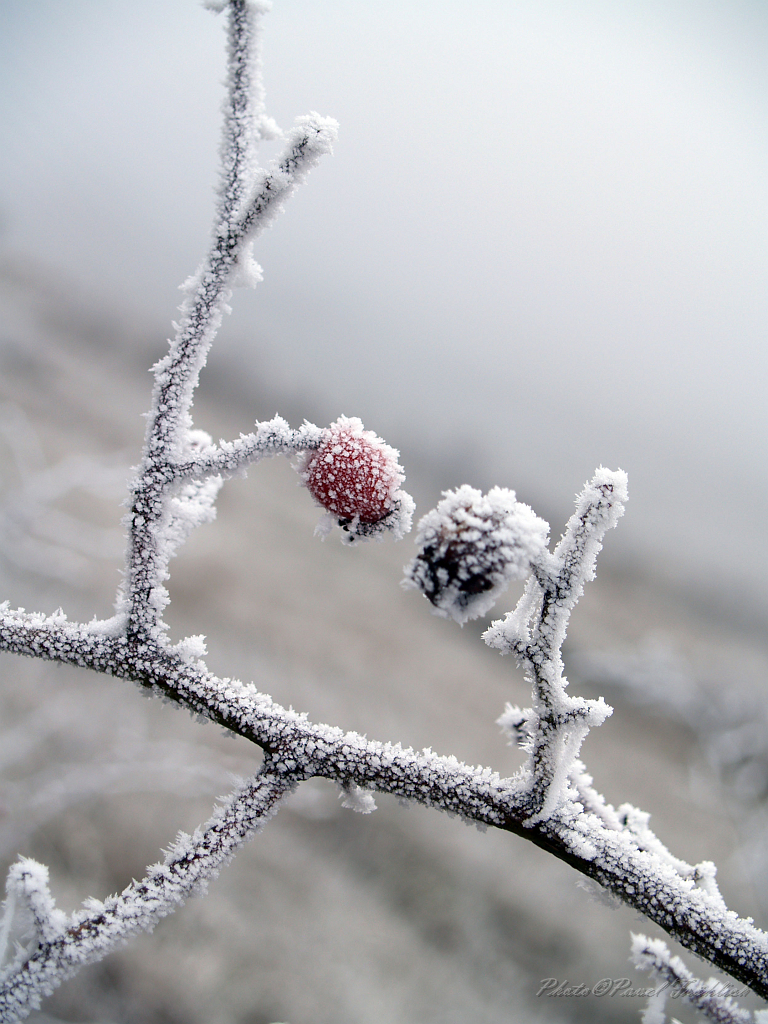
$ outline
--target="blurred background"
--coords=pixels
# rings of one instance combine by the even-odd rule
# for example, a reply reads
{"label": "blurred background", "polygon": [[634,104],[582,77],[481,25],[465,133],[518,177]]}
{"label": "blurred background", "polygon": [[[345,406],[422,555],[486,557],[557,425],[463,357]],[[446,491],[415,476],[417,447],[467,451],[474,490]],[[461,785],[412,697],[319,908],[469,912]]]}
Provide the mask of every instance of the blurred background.
{"label": "blurred background", "polygon": [[[268,110],[284,128],[310,108],[340,120],[340,142],[255,248],[266,277],[255,291],[238,291],[200,387],[198,425],[227,438],[278,411],[295,423],[355,414],[399,449],[421,515],[452,485],[509,486],[549,520],[556,540],[582,483],[600,463],[629,472],[630,504],[573,619],[566,662],[573,687],[606,697],[618,711],[584,748],[599,789],[651,811],[660,835],[680,857],[715,860],[733,908],[763,920],[766,866],[768,546],[766,542],[766,140],[768,7],[758,2],[563,2],[371,4],[282,0],[264,21]],[[83,618],[109,615],[121,560],[120,503],[129,466],[137,460],[149,398],[148,366],[164,352],[182,281],[200,263],[212,214],[224,66],[223,23],[191,0],[30,2],[0,7],[0,356],[2,360],[0,547],[4,594],[13,603]],[[558,974],[585,985],[627,974],[628,933],[636,918],[589,903],[570,872],[510,836],[481,835],[435,814],[388,804],[366,819],[341,809],[332,787],[308,785],[214,886],[214,899],[194,902],[155,933],[61,989],[48,1010],[69,1021],[359,1022],[364,1021],[639,1020],[638,999],[537,1000],[538,980]],[[526,684],[478,639],[484,623],[458,631],[397,586],[412,542],[347,549],[312,539],[316,511],[288,466],[276,462],[224,487],[218,522],[197,532],[173,567],[172,633],[206,633],[214,672],[244,676],[315,718],[512,771],[518,762],[493,725],[506,700],[526,702]],[[0,845],[6,864],[20,851],[50,862],[62,906],[122,888],[181,827],[194,828],[233,773],[252,771],[255,752],[112,681],[3,657],[4,762]]]}

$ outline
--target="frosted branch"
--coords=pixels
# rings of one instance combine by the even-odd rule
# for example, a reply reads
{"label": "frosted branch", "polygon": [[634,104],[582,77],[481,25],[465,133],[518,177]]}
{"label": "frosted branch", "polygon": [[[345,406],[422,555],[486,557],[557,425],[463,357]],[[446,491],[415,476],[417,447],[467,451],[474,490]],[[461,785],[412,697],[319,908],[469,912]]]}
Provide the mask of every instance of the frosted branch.
{"label": "frosted branch", "polygon": [[[190,408],[200,372],[225,311],[234,276],[241,261],[251,259],[246,247],[271,221],[308,172],[331,147],[336,135],[336,122],[313,113],[299,119],[287,138],[284,154],[268,172],[256,169],[255,148],[259,139],[272,130],[264,112],[259,75],[256,18],[265,5],[230,0],[228,97],[225,109],[222,182],[212,246],[198,273],[183,286],[187,294],[168,355],[156,365],[153,403],[148,422],[144,452],[132,488],[131,512],[127,519],[129,539],[126,579],[119,603],[131,635],[161,637],[163,630],[161,616],[168,599],[164,588],[168,562],[184,531],[178,531],[178,510],[168,509],[173,498],[177,464],[189,464],[192,453]],[[188,511],[202,502],[210,507],[211,488],[203,495],[198,487],[180,496]]]}
{"label": "frosted branch", "polygon": [[234,474],[264,458],[277,455],[294,456],[300,453],[315,450],[319,447],[325,434],[323,429],[308,423],[297,429],[291,429],[285,420],[278,416],[256,425],[256,431],[232,441],[221,441],[218,446],[209,446],[193,459],[178,464],[172,468],[176,479]]}
{"label": "frosted branch", "polygon": [[153,865],[141,881],[131,883],[119,896],[112,896],[102,903],[93,899],[69,918],[55,908],[47,886],[47,869],[33,861],[21,860],[9,870],[3,936],[7,936],[12,918],[21,902],[35,924],[26,946],[18,946],[15,957],[0,971],[0,1022],[18,1021],[40,1006],[41,999],[86,964],[96,961],[140,931],[151,931],[160,919],[179,907],[189,896],[203,893],[208,883],[232,856],[275,813],[279,799],[291,788],[290,778],[269,771],[266,765],[259,774],[236,791],[193,836],[181,833],[161,864]]}
{"label": "frosted branch", "polygon": [[526,775],[503,778],[488,768],[466,766],[451,756],[441,757],[428,750],[418,752],[325,725],[314,725],[304,715],[282,707],[252,685],[210,674],[203,663],[165,646],[135,641],[117,632],[112,622],[83,625],[68,623],[62,614],[50,618],[7,608],[0,609],[0,646],[6,650],[69,663],[129,679],[253,741],[274,759],[273,770],[292,782],[320,776],[344,786],[393,795],[439,809],[471,822],[512,832],[552,853],[661,926],[679,942],[764,996],[768,996],[768,937],[748,921],[725,909],[721,897],[713,893],[706,867],[698,869],[675,859],[639,829],[637,815],[618,814],[602,803],[600,813],[588,813],[579,801],[576,790],[545,819],[530,820],[530,787]]}
{"label": "frosted branch", "polygon": [[[679,957],[671,955],[665,943],[660,939],[652,940],[641,934],[632,935],[632,959],[638,969],[650,972],[662,985],[657,994],[663,998],[669,990],[677,997],[681,997],[714,1024],[751,1024],[755,1019],[750,1012],[740,1009],[728,992],[730,988],[713,977],[705,982],[695,977],[685,966]],[[664,1021],[661,1012],[662,1000],[655,997],[656,1020]]]}
{"label": "frosted branch", "polygon": [[267,117],[260,51],[261,18],[269,9],[270,4],[241,0],[229,0],[218,7],[219,11],[227,6],[229,16],[228,31],[227,98],[223,108],[223,124],[221,148],[221,176],[218,211],[220,224],[231,224],[242,212],[242,208],[249,186],[254,182],[258,169],[258,145],[261,140],[279,137],[280,131],[272,119]]}
{"label": "frosted branch", "polygon": [[66,916],[56,909],[48,887],[48,868],[28,858],[21,858],[9,870],[6,882],[7,898],[5,902],[2,923],[0,927],[0,962],[6,963],[9,941],[15,931],[25,941],[25,945],[18,944],[13,963],[22,960],[38,944],[55,941],[64,931]]}
{"label": "frosted branch", "polygon": [[552,554],[545,550],[532,564],[532,575],[516,608],[501,621],[494,622],[484,635],[486,643],[504,654],[513,652],[533,686],[534,706],[524,729],[530,737],[527,775],[530,792],[531,822],[547,816],[565,799],[581,745],[590,728],[602,724],[613,710],[601,699],[591,700],[567,695],[561,652],[570,615],[582,593],[585,583],[594,577],[596,558],[605,535],[623,513],[627,494],[627,477],[622,471],[612,472],[601,467],[576,500],[576,511],[567,524],[565,533]]}

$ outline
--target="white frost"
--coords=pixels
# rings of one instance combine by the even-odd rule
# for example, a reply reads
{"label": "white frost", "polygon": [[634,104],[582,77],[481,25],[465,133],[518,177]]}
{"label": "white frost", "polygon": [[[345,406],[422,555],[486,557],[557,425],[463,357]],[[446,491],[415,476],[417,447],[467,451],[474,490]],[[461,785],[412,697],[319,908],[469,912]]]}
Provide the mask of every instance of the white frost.
{"label": "white frost", "polygon": [[339,795],[342,800],[342,807],[352,810],[358,813],[367,814],[371,813],[378,808],[372,793],[364,790],[352,783],[351,785],[342,787]]}

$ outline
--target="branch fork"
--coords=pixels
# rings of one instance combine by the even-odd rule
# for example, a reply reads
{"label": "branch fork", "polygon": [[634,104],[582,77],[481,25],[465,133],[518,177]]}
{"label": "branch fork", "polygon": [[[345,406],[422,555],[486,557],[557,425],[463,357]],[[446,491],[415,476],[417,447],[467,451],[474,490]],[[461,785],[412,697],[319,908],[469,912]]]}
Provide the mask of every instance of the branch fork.
{"label": "branch fork", "polygon": [[516,609],[502,621],[494,622],[484,635],[485,643],[504,654],[513,653],[533,686],[534,707],[524,711],[510,707],[501,720],[502,727],[512,723],[515,735],[530,753],[525,770],[530,802],[530,824],[546,819],[563,801],[583,741],[590,728],[601,725],[613,711],[601,698],[593,701],[567,694],[561,652],[570,614],[583,592],[584,584],[594,577],[596,559],[606,533],[623,513],[627,495],[627,476],[621,471],[612,472],[601,467],[579,497],[577,508],[553,553],[546,551],[532,563],[530,580]]}

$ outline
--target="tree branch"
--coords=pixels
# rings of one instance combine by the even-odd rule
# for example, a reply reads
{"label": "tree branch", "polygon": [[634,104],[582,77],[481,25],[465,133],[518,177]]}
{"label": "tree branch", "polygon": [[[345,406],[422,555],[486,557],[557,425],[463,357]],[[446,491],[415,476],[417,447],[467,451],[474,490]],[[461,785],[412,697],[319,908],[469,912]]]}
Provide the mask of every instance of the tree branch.
{"label": "tree branch", "polygon": [[706,983],[694,976],[684,965],[680,958],[671,956],[665,943],[660,940],[652,940],[643,935],[632,935],[632,959],[639,969],[649,971],[663,984],[653,999],[657,1006],[662,1006],[669,991],[676,997],[681,997],[714,1024],[750,1024],[754,1019],[751,1013],[740,1009],[728,992],[728,987],[713,978]]}
{"label": "tree branch", "polygon": [[[724,908],[722,899],[706,881],[712,876],[671,857],[647,827],[647,817],[625,806],[617,814],[606,804],[604,814],[586,812],[574,793],[546,818],[531,820],[528,773],[503,778],[488,768],[474,768],[428,751],[417,752],[328,726],[314,724],[297,712],[285,709],[251,685],[211,675],[201,661],[186,660],[177,650],[107,635],[107,623],[88,627],[5,609],[0,616],[0,646],[7,650],[81,666],[134,681],[214,721],[259,745],[274,760],[274,770],[294,782],[317,776],[410,800],[457,815],[469,822],[509,831],[536,844],[593,880],[656,923],[685,946],[764,997],[768,997],[768,937],[747,920]],[[613,819],[620,827],[608,827]]]}
{"label": "tree branch", "polygon": [[25,859],[10,868],[4,927],[8,932],[17,904],[10,896],[20,894],[34,910],[35,925],[29,946],[20,948],[12,961],[0,973],[0,1023],[18,1020],[40,1005],[42,995],[50,995],[54,988],[85,965],[97,961],[140,931],[151,931],[160,919],[172,912],[190,896],[204,892],[208,883],[241,846],[276,812],[278,802],[292,787],[286,775],[272,773],[267,760],[259,773],[238,789],[192,837],[181,832],[162,863],[151,867],[140,882],[133,881],[119,896],[112,896],[102,903],[93,900],[69,918],[55,909],[47,885],[47,868]]}

